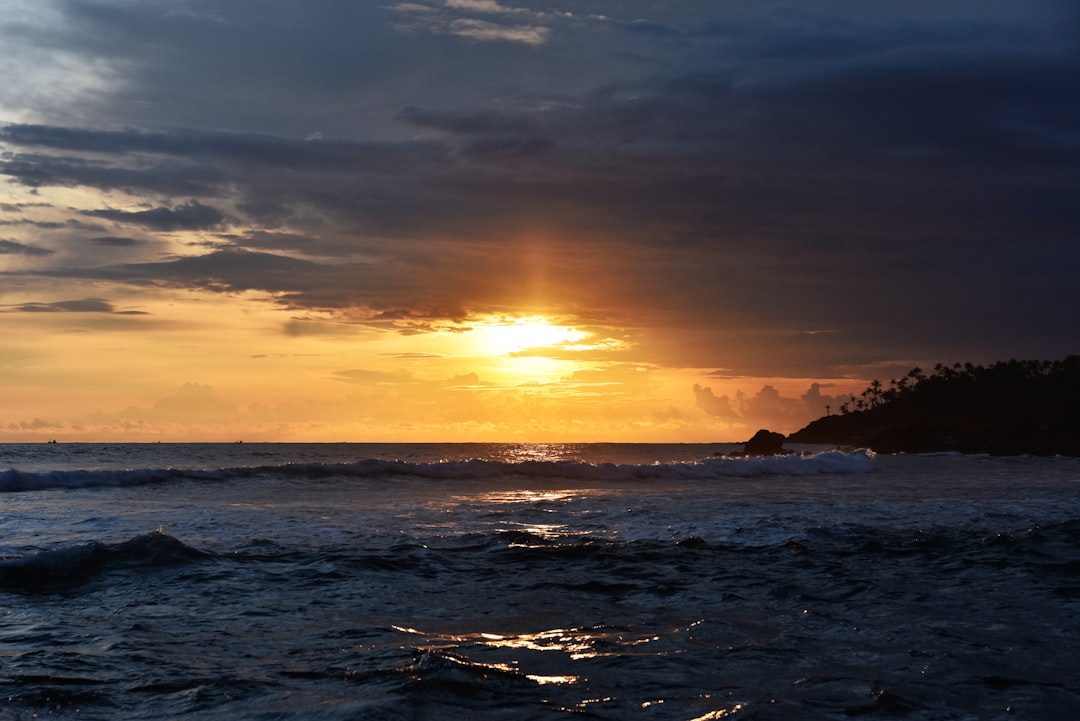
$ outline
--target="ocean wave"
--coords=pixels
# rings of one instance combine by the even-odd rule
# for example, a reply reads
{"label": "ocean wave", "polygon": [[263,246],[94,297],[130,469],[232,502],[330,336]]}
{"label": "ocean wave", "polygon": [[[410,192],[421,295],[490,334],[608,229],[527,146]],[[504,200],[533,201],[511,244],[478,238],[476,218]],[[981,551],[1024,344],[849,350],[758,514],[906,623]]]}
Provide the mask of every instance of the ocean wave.
{"label": "ocean wave", "polygon": [[120,543],[108,544],[98,541],[75,545],[62,546],[21,557],[0,559],[0,589],[12,591],[35,592],[48,592],[68,589],[79,586],[102,574],[121,569],[150,569],[169,566],[209,557],[206,553],[186,545],[177,539],[160,531],[155,531]]}
{"label": "ocean wave", "polygon": [[771,476],[806,476],[871,472],[875,467],[874,453],[864,450],[764,457],[712,457],[692,462],[645,464],[590,463],[578,461],[540,461],[506,462],[483,460],[444,461],[433,463],[419,463],[391,460],[366,460],[342,464],[298,463],[270,466],[251,466],[215,469],[187,469],[63,470],[32,472],[15,469],[0,472],[0,492],[32,491],[49,489],[130,486],[179,481],[225,481],[263,476],[309,479],[337,476],[365,478],[398,477],[437,480],[482,480],[499,478],[568,479],[590,482],[701,480]]}

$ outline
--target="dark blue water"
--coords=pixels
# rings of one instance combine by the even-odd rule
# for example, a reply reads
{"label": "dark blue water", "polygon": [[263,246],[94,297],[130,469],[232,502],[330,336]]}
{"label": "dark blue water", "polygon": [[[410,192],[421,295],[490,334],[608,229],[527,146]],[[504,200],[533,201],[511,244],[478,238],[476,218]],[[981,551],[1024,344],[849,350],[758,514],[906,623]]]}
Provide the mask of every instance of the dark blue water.
{"label": "dark blue water", "polygon": [[677,446],[0,446],[0,486],[0,718],[190,719],[850,719],[1076,719],[1080,700],[1080,462],[1070,459],[829,454],[768,459],[712,459],[713,447]]}

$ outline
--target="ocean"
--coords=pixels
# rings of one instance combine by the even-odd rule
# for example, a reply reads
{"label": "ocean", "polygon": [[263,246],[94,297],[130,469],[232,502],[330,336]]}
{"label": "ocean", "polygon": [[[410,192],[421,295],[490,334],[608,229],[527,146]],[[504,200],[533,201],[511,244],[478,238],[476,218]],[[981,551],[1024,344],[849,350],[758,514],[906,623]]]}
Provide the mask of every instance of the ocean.
{"label": "ocean", "polygon": [[0,694],[0,719],[456,720],[640,719],[659,720],[872,718],[1073,721],[1080,717],[1080,458],[887,454],[804,447],[805,454],[766,458],[718,457],[735,445],[518,444],[49,444],[0,445]]}

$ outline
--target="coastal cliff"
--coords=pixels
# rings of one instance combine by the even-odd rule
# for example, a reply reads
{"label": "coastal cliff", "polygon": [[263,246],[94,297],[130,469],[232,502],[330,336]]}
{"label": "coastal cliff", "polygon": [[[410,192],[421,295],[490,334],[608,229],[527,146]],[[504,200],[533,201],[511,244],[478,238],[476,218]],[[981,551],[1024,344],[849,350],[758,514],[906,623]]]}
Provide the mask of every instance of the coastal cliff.
{"label": "coastal cliff", "polygon": [[862,394],[843,406],[839,415],[826,415],[787,437],[788,442],[865,446],[884,453],[951,451],[1000,455],[1059,455],[1080,456],[1080,356],[1073,355],[1059,361],[1005,361],[986,366],[969,364],[938,365],[930,376],[915,367],[903,379],[891,381],[888,388],[875,380]]}

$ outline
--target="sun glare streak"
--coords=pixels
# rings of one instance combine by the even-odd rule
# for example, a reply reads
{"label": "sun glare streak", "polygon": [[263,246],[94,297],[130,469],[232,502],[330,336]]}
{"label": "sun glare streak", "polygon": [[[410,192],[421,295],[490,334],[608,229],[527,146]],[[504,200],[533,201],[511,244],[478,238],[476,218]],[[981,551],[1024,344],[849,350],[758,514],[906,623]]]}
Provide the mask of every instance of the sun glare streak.
{"label": "sun glare streak", "polygon": [[691,721],[715,721],[722,719],[731,718],[745,708],[745,704],[738,704],[728,709],[723,709],[712,711],[701,716],[691,719]]}
{"label": "sun glare streak", "polygon": [[[423,636],[432,648],[457,649],[473,646],[483,646],[488,648],[540,652],[557,652],[567,654],[572,661],[578,661],[603,657],[615,657],[629,653],[637,655],[665,655],[664,651],[652,651],[640,648],[657,642],[662,639],[654,634],[638,636],[621,631],[599,627],[557,628],[534,633],[506,634],[483,632],[472,634],[451,634],[427,633],[411,627],[393,625],[393,629],[406,634]],[[521,662],[521,658],[511,662],[511,667],[516,668]]]}
{"label": "sun glare streak", "polygon": [[588,333],[571,326],[554,324],[547,318],[540,316],[528,316],[517,318],[493,319],[481,321],[473,326],[470,340],[482,354],[495,356],[506,355],[534,348],[557,348],[578,343],[588,337]]}
{"label": "sun glare streak", "polygon": [[557,651],[567,653],[574,661],[608,655],[596,651],[593,646],[603,636],[584,632],[580,629],[554,629],[533,634],[521,634],[513,636],[503,636],[496,634],[483,634],[484,644],[496,648],[521,649],[535,651]]}

